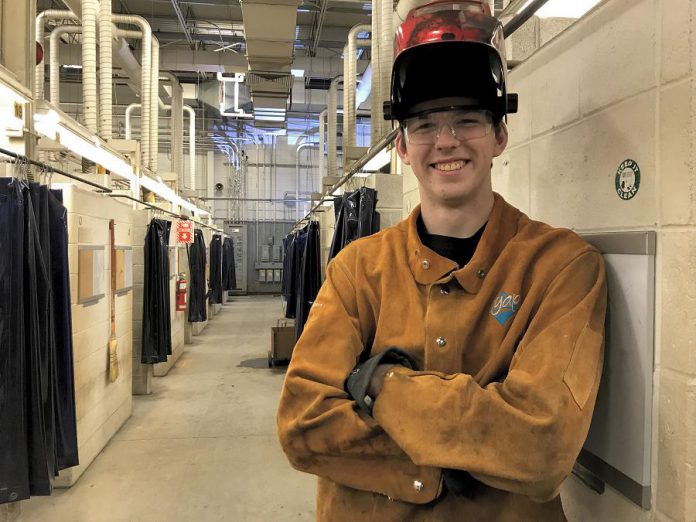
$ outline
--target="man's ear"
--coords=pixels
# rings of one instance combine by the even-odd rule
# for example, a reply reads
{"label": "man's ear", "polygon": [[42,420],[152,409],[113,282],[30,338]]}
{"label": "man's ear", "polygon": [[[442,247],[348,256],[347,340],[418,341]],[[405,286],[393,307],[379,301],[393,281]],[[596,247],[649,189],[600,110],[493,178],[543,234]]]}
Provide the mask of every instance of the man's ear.
{"label": "man's ear", "polygon": [[410,166],[410,162],[406,143],[403,129],[402,128],[396,138],[395,142],[396,150],[403,163]]}
{"label": "man's ear", "polygon": [[498,157],[502,154],[506,147],[508,142],[508,130],[505,122],[501,121],[498,126],[495,130],[495,138],[496,144],[494,150],[494,157]]}

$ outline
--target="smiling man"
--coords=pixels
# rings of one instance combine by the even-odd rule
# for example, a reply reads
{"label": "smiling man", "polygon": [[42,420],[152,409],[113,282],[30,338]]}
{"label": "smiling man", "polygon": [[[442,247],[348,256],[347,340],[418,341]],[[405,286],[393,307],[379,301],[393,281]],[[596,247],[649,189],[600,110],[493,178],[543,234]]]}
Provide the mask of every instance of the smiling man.
{"label": "smiling man", "polygon": [[506,115],[516,110],[516,97],[507,94],[502,28],[485,1],[438,2],[414,9],[397,31],[389,116],[400,123],[397,152],[418,178],[421,204],[399,225],[347,245],[327,267],[327,276],[295,348],[280,399],[278,428],[281,445],[295,468],[318,475],[317,518],[322,521],[565,521],[558,489],[571,470],[588,432],[602,368],[606,293],[602,255],[571,232],[532,220],[492,191],[491,166],[507,145]]}

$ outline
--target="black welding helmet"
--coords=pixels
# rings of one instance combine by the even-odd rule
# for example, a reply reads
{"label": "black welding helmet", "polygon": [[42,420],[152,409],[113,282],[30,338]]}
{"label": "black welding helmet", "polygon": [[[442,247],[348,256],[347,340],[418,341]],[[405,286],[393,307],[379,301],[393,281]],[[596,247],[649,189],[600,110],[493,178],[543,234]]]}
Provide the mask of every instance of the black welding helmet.
{"label": "black welding helmet", "polygon": [[489,3],[484,0],[467,0],[455,1],[447,0],[424,5],[411,10],[404,21],[397,29],[394,42],[394,62],[391,81],[391,99],[384,106],[385,118],[401,121],[422,111],[424,103],[432,108],[433,102],[464,98],[476,100],[475,107],[491,111],[498,120],[517,111],[517,95],[506,93],[507,65],[505,55],[503,29],[501,22],[491,14]]}

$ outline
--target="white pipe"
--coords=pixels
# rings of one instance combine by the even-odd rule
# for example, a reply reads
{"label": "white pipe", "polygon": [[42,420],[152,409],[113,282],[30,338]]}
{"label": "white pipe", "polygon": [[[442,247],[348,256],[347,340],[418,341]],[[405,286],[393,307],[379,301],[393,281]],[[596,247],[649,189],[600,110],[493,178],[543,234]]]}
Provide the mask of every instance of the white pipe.
{"label": "white pipe", "polygon": [[142,106],[141,110],[142,114],[141,119],[141,167],[143,168],[149,165],[150,153],[151,92],[152,80],[151,76],[152,64],[152,32],[149,24],[143,17],[132,15],[112,14],[112,20],[114,23],[135,25],[139,27],[143,34],[141,63],[142,67],[141,76],[141,100]]}
{"label": "white pipe", "polygon": [[60,62],[59,57],[60,39],[63,34],[81,34],[82,28],[76,25],[63,25],[57,27],[51,32],[49,40],[50,41],[49,54],[49,100],[54,106],[59,107],[60,101]]}
{"label": "white pipe", "polygon": [[326,122],[327,117],[328,113],[328,109],[324,109],[319,116],[319,173],[322,178],[326,175],[325,170],[325,158],[324,154],[325,144]]}
{"label": "white pipe", "polygon": [[390,123],[385,120],[383,116],[383,102],[390,100],[390,93],[391,73],[393,62],[393,43],[394,39],[393,20],[394,16],[393,11],[393,0],[381,0],[382,5],[380,11],[381,16],[380,33],[373,36],[380,39],[379,57],[380,69],[379,85],[380,85],[378,104],[378,120],[380,123],[380,128],[379,139],[382,139],[391,129]]}
{"label": "white pipe", "polygon": [[381,75],[380,70],[380,58],[379,49],[381,41],[380,33],[381,21],[382,19],[381,14],[382,0],[372,0],[372,16],[371,20],[372,26],[371,64],[372,68],[371,87],[371,145],[375,145],[380,139],[381,121],[383,117],[383,113],[381,103],[381,93],[379,83]]}
{"label": "white pipe", "polygon": [[112,130],[113,120],[112,116],[113,94],[113,71],[112,40],[113,36],[112,11],[112,5],[111,0],[101,0],[99,15],[99,63],[100,95],[99,128],[101,137],[106,141],[112,138]]}
{"label": "white pipe", "polygon": [[344,151],[349,147],[356,147],[356,114],[357,110],[356,103],[357,72],[356,53],[359,44],[362,47],[372,45],[363,39],[358,43],[358,33],[372,30],[370,24],[360,24],[351,28],[348,35],[348,41],[344,51],[344,78],[343,109],[344,113],[343,120],[343,137]]}
{"label": "white pipe", "polygon": [[113,34],[118,38],[122,38],[143,39],[143,32],[141,31],[120,29],[114,26]]}
{"label": "white pipe", "polygon": [[[45,50],[44,40],[45,20],[68,20],[79,21],[78,15],[68,10],[58,10],[50,9],[42,12],[35,18],[35,35],[36,41],[40,42]],[[41,101],[44,97],[44,85],[45,81],[44,76],[44,63],[43,61],[35,67],[35,87],[34,91],[35,97],[35,101]]]}
{"label": "white pipe", "polygon": [[151,143],[150,148],[149,168],[154,172],[158,172],[159,130],[159,78],[160,74],[159,69],[159,42],[157,38],[153,36],[152,41],[151,95],[150,101],[151,105],[150,134]]}
{"label": "white pipe", "polygon": [[165,79],[170,82],[172,86],[171,99],[171,110],[172,160],[173,170],[179,177],[179,187],[184,187],[183,158],[183,137],[184,133],[183,126],[183,92],[177,77],[167,71],[160,72],[160,77]]}
{"label": "white pipe", "polygon": [[189,116],[189,156],[190,170],[189,174],[190,178],[190,189],[195,192],[196,189],[196,161],[195,150],[196,136],[195,137],[196,130],[196,117],[194,109],[187,105],[183,105],[183,109]]}
{"label": "white pipe", "polygon": [[299,206],[300,184],[300,154],[303,149],[310,148],[317,148],[317,146],[311,143],[306,143],[299,145],[296,149],[296,189],[295,193],[296,197],[296,208],[300,207]]}
{"label": "white pipe", "polygon": [[97,0],[82,0],[82,23],[83,27],[82,46],[82,78],[83,88],[84,122],[85,126],[91,131],[96,134],[98,131],[98,117],[97,66],[97,23],[98,5]]}
{"label": "white pipe", "polygon": [[131,118],[132,111],[137,108],[141,108],[141,104],[133,103],[126,108],[125,114],[126,139],[130,140],[132,135]]}
{"label": "white pipe", "polygon": [[340,75],[332,79],[329,90],[328,103],[328,176],[337,177],[337,111],[337,88],[339,82],[343,80]]}

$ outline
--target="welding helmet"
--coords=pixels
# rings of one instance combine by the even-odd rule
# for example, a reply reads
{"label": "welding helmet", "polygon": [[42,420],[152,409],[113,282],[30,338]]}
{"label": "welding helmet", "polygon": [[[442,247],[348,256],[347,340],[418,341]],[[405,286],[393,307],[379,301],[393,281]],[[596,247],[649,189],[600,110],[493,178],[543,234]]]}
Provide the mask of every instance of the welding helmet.
{"label": "welding helmet", "polygon": [[394,41],[394,53],[395,59],[392,72],[390,101],[384,104],[384,119],[395,119],[399,121],[427,110],[437,110],[438,99],[447,106],[454,99],[475,100],[467,107],[490,110],[497,120],[517,111],[517,95],[507,93],[507,64],[505,55],[503,27],[500,21],[492,15],[488,2],[484,0],[446,0],[428,4],[412,9],[404,21],[397,29]]}

